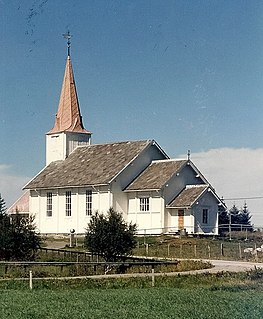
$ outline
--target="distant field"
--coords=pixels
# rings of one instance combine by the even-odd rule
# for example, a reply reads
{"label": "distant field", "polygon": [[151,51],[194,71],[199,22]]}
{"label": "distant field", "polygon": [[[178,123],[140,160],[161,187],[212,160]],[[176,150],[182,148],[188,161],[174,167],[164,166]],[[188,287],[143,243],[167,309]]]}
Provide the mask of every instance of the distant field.
{"label": "distant field", "polygon": [[138,319],[153,318],[183,318],[192,319],[200,318],[204,319],[208,318],[255,319],[263,318],[263,291],[259,291],[252,289],[239,290],[223,288],[220,290],[216,290],[204,288],[186,289],[174,288],[145,288],[141,289],[137,288],[129,289],[112,289],[56,290],[41,289],[32,292],[19,290],[0,290],[1,297],[0,300],[1,318],[16,319],[42,318],[40,319],[74,318],[78,319],[85,318],[120,318]]}

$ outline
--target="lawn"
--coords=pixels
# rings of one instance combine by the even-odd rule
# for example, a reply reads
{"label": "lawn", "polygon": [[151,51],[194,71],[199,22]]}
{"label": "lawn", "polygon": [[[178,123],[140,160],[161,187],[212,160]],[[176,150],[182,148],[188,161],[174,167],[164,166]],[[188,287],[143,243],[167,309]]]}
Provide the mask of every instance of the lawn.
{"label": "lawn", "polygon": [[191,275],[156,278],[156,287],[152,288],[150,278],[108,279],[97,280],[49,281],[35,281],[33,291],[28,290],[28,282],[6,281],[0,281],[0,305],[1,313],[0,318],[20,319],[39,318],[68,318],[109,318],[114,319],[131,318],[181,318],[185,319],[198,318],[207,318],[256,319],[263,318],[263,271],[259,269],[244,273],[234,274],[228,273]]}
{"label": "lawn", "polygon": [[74,318],[78,319],[85,318],[127,318],[131,319],[148,318],[189,318],[187,319],[196,318],[234,318],[242,319],[249,318],[254,319],[263,318],[263,291],[258,291],[254,289],[239,289],[236,291],[225,289],[215,290],[207,288],[186,289],[184,288],[130,288],[126,289],[112,289],[56,290],[41,289],[33,291],[13,290],[0,290],[1,296],[0,302],[1,314],[1,318],[27,319],[32,318],[50,318],[54,319],[59,318]]}

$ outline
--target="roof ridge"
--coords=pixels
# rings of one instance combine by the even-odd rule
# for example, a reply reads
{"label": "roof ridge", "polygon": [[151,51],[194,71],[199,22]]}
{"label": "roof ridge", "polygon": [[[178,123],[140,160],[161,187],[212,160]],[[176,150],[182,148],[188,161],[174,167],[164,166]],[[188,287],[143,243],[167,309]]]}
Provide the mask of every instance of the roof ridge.
{"label": "roof ridge", "polygon": [[128,141],[111,142],[107,143],[97,143],[93,144],[95,143],[88,145],[82,145],[78,146],[78,148],[87,147],[97,146],[104,145],[122,144],[127,143],[145,142],[150,142],[153,140],[135,140],[131,141],[127,140]]}
{"label": "roof ridge", "polygon": [[188,186],[187,184],[185,188],[191,188],[206,187],[210,187],[210,185],[208,184],[189,184]]}
{"label": "roof ridge", "polygon": [[165,162],[176,162],[183,161],[187,161],[187,159],[173,159],[169,158],[169,159],[153,160],[152,163]]}

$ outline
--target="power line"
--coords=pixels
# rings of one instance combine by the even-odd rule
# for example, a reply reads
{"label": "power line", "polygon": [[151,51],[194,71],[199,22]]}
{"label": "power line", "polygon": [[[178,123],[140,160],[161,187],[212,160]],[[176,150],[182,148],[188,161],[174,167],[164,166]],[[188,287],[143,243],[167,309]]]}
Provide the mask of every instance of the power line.
{"label": "power line", "polygon": [[228,198],[223,198],[221,199],[225,201],[230,200],[250,200],[259,199],[263,199],[263,196],[255,196],[253,197],[244,197]]}

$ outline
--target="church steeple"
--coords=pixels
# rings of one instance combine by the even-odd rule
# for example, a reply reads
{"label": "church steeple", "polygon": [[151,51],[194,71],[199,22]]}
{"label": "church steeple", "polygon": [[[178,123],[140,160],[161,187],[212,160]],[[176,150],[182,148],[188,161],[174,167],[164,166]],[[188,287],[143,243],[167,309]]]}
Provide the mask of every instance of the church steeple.
{"label": "church steeple", "polygon": [[63,132],[67,131],[68,132],[91,133],[85,129],[82,122],[76,88],[72,66],[71,59],[68,55],[66,64],[64,78],[62,86],[58,110],[57,114],[56,114],[54,127],[47,133],[49,134]]}
{"label": "church steeple", "polygon": [[91,132],[87,131],[83,126],[77,94],[73,71],[70,54],[70,40],[71,36],[69,32],[63,36],[67,39],[67,53],[68,53],[63,81],[57,114],[56,114],[54,127],[46,134],[46,165],[53,161],[60,160],[64,160],[77,146],[90,144]]}

